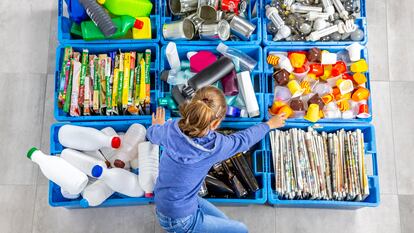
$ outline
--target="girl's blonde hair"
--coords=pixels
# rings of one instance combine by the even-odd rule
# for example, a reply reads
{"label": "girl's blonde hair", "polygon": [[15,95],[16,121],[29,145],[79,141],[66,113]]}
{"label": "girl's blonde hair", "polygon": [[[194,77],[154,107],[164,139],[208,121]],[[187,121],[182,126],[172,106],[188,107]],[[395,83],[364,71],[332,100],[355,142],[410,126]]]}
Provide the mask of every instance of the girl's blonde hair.
{"label": "girl's blonde hair", "polygon": [[182,119],[178,122],[179,127],[183,133],[190,137],[201,137],[205,136],[206,130],[208,130],[212,121],[217,119],[221,119],[225,117],[227,107],[225,97],[223,93],[217,88],[213,86],[208,86],[198,90],[195,94],[191,101],[181,105],[180,108],[180,112]]}

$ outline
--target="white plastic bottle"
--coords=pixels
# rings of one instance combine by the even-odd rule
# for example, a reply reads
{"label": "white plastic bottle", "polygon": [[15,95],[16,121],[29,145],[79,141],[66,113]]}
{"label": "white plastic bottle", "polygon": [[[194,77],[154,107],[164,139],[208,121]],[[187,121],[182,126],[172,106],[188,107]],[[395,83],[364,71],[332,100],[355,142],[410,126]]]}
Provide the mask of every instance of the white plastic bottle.
{"label": "white plastic bottle", "polygon": [[237,76],[238,85],[240,93],[241,93],[245,103],[247,111],[248,111],[249,117],[255,117],[260,115],[259,105],[258,104],[257,100],[251,80],[250,73],[247,71],[243,71],[245,72],[238,73]]}
{"label": "white plastic bottle", "polygon": [[82,193],[82,195],[83,199],[80,201],[80,205],[85,208],[88,207],[98,206],[100,205],[114,193],[114,192],[104,181],[100,180],[96,180],[96,181],[86,187]]}
{"label": "white plastic bottle", "polygon": [[58,135],[59,142],[65,147],[79,150],[88,151],[94,151],[105,147],[110,148],[119,148],[121,144],[120,138],[115,136],[114,137],[108,136],[96,129],[88,127],[84,127],[72,125],[63,125],[59,130]]}
{"label": "white plastic bottle", "polygon": [[138,145],[139,157],[139,182],[142,188],[145,192],[145,197],[153,197],[153,192],[156,180],[158,176],[159,162],[159,146],[153,144],[149,142],[143,142]]}
{"label": "white plastic bottle", "polygon": [[95,158],[87,155],[81,152],[72,149],[66,148],[61,152],[61,156],[60,157],[74,166],[87,175],[92,177],[92,174],[90,173],[92,169],[95,165],[99,165],[103,167],[107,167],[104,161]]}
{"label": "white plastic bottle", "polygon": [[61,193],[64,198],[69,199],[76,199],[80,196],[79,192],[78,194],[71,194],[67,191],[61,188]]}
{"label": "white plastic bottle", "polygon": [[[118,149],[110,148],[101,148],[100,151],[107,160],[110,160],[116,154],[117,150]],[[117,137],[121,138],[121,142],[123,143],[123,139],[120,134],[119,134],[111,127],[108,127],[101,129],[101,133],[102,131],[105,135],[113,137]],[[101,156],[102,158],[102,155]]]}
{"label": "white plastic bottle", "polygon": [[50,156],[46,155],[36,148],[32,147],[28,152],[26,156],[34,162],[38,164],[43,174],[50,180],[60,186],[63,190],[67,191],[71,195],[79,194],[86,186],[88,182],[88,177],[78,169],[63,159],[57,156]]}
{"label": "white plastic bottle", "polygon": [[179,71],[181,70],[181,63],[178,54],[177,48],[175,43],[173,42],[169,42],[166,47],[166,56],[169,64],[172,70]]}
{"label": "white plastic bottle", "polygon": [[130,172],[120,168],[116,168],[108,169],[101,167],[103,166],[96,165],[92,170],[92,175],[97,178],[105,182],[113,191],[132,197],[140,197],[144,195],[144,191],[142,189],[139,184],[138,177],[136,174]]}
{"label": "white plastic bottle", "polygon": [[115,167],[122,168],[124,168],[126,163],[138,157],[138,143],[143,142],[146,140],[146,129],[143,125],[134,123],[136,124],[131,125],[125,134],[124,138],[123,139],[123,144],[115,156],[116,156],[116,160],[114,162]]}

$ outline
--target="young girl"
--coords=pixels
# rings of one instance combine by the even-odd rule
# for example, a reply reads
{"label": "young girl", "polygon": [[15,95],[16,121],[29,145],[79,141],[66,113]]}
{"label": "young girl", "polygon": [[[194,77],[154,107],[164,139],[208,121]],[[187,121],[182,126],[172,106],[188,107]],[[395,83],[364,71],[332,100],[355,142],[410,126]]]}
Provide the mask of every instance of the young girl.
{"label": "young girl", "polygon": [[236,233],[249,232],[244,224],[230,219],[212,204],[198,196],[198,192],[207,173],[214,164],[230,158],[236,154],[247,150],[261,140],[272,129],[283,126],[286,118],[282,116],[274,116],[268,122],[259,124],[228,136],[215,132],[226,115],[226,102],[223,93],[212,85],[198,90],[190,102],[181,106],[180,111],[182,118],[177,121],[165,121],[165,111],[161,108],[157,109],[156,115],[153,114],[152,126],[147,130],[147,137],[152,143],[163,146],[164,150],[160,161],[159,174],[154,191],[155,195],[156,213],[162,228],[169,232],[179,233],[183,232],[202,233]]}

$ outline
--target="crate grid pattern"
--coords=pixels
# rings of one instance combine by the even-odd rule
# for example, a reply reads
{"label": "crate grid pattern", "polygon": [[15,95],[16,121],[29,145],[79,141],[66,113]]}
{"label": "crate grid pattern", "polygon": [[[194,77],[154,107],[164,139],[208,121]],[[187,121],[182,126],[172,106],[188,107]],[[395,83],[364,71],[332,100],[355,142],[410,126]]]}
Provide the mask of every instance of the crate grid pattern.
{"label": "crate grid pattern", "polygon": [[[151,79],[151,106],[153,110],[157,105],[157,98],[168,96],[172,86],[160,81],[160,73],[169,66],[165,56],[165,46],[169,41],[164,39],[162,33],[162,24],[170,22],[175,18],[169,14],[167,0],[151,0],[154,4],[150,17],[152,26],[152,40],[134,40],[128,39],[87,41],[71,38],[70,33],[70,20],[65,16],[63,0],[58,0],[58,35],[59,45],[56,54],[55,87],[54,99],[55,97],[54,114],[58,123],[51,126],[50,150],[52,155],[58,155],[63,148],[57,140],[57,129],[65,124],[74,124],[87,126],[99,129],[110,126],[118,131],[125,131],[132,123],[140,123],[147,127],[151,124],[151,116],[92,116],[72,117],[58,109],[57,100],[58,81],[62,60],[64,46],[71,46],[79,53],[84,47],[92,53],[115,51],[119,49],[123,51],[140,51],[150,48],[152,52],[153,62],[150,69]],[[282,130],[294,127],[304,129],[313,125],[330,131],[343,128],[351,130],[357,128],[363,130],[366,137],[366,152],[372,157],[373,175],[369,176],[370,190],[370,196],[363,202],[356,202],[279,200],[274,189],[274,174],[272,166],[269,136],[267,136],[255,146],[252,155],[252,168],[261,188],[252,196],[242,199],[235,199],[213,198],[209,200],[216,204],[233,205],[263,204],[267,203],[271,205],[285,207],[336,208],[352,209],[364,207],[371,207],[379,205],[379,187],[374,127],[370,124],[371,118],[364,120],[355,120],[351,121],[343,120],[321,120],[315,124],[299,120],[288,120],[286,125]],[[243,129],[269,119],[267,110],[273,99],[273,81],[271,77],[272,70],[265,60],[269,51],[304,50],[316,47],[337,51],[346,47],[352,41],[332,42],[274,42],[271,35],[268,35],[266,27],[268,20],[265,15],[265,6],[272,0],[251,0],[247,10],[247,18],[257,26],[249,41],[225,41],[226,45],[242,50],[257,60],[258,64],[251,74],[253,83],[260,108],[260,116],[255,118],[226,118],[221,127]],[[191,51],[208,50],[216,53],[215,48],[220,41],[193,40],[195,41],[175,41],[177,46],[180,57],[185,56],[186,52]],[[68,200],[63,198],[60,193],[60,187],[49,181],[49,202],[51,206],[70,208],[81,208],[79,200]],[[114,194],[100,206],[106,207],[115,206],[145,205],[153,203],[153,198],[127,198]],[[361,0],[361,13],[356,22],[364,32],[364,40],[360,43],[364,45],[368,42],[367,33],[365,0]],[[252,17],[253,5],[256,4],[257,15]],[[366,49],[361,52],[364,59],[368,58]],[[367,87],[369,90],[369,71],[366,75],[368,79]],[[368,102],[371,113],[371,98]],[[167,117],[171,116],[171,112],[167,110]]]}

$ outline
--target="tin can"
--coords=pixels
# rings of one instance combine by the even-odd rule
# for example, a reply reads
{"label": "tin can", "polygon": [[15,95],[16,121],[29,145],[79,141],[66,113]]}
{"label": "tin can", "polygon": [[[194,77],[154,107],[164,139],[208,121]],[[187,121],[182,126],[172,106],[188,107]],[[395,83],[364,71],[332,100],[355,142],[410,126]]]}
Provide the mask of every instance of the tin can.
{"label": "tin can", "polygon": [[247,7],[247,2],[244,0],[222,0],[221,3],[221,9],[226,12],[233,12],[237,15],[242,14],[246,11]]}
{"label": "tin can", "polygon": [[249,40],[250,37],[255,30],[257,26],[251,23],[247,20],[243,18],[236,15],[235,15],[230,22],[230,26],[231,30],[234,34],[238,36],[243,40]]}
{"label": "tin can", "polygon": [[199,35],[201,39],[210,40],[218,40],[227,41],[230,36],[230,26],[228,22],[224,20],[222,20],[217,23],[213,22],[207,22],[203,23],[199,31]]}
{"label": "tin can", "polygon": [[204,19],[203,21],[203,19],[199,17],[197,13],[192,13],[194,14],[189,15],[186,19],[190,20],[193,24],[194,25],[195,33],[197,33],[201,27],[202,25],[205,21]]}
{"label": "tin can", "polygon": [[207,21],[208,20],[216,20],[217,16],[217,11],[219,8],[219,0],[199,0],[198,5],[198,13],[199,17]]}
{"label": "tin can", "polygon": [[165,39],[170,40],[190,40],[194,38],[195,34],[195,29],[194,25],[192,21],[188,19],[184,19],[184,20],[177,21],[166,24],[163,25],[163,35]]}
{"label": "tin can", "polygon": [[170,12],[174,15],[182,15],[188,12],[196,11],[198,7],[198,0],[169,0],[169,6]]}

